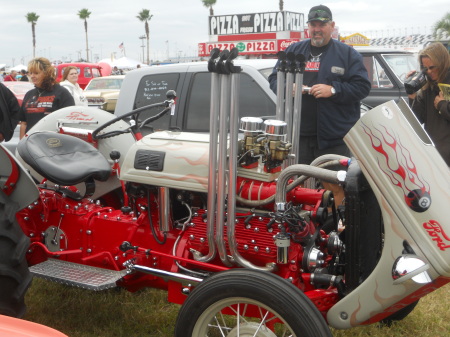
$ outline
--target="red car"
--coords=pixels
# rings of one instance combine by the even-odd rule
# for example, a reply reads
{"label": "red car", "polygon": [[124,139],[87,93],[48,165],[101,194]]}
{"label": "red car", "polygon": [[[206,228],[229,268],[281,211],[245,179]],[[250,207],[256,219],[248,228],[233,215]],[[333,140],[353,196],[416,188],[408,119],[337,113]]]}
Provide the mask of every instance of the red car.
{"label": "red car", "polygon": [[101,70],[103,67],[98,64],[94,63],[63,63],[55,66],[56,72],[56,81],[61,82],[64,69],[69,66],[74,66],[78,68],[79,77],[78,78],[78,83],[83,90],[91,79],[109,74],[103,74]]}
{"label": "red car", "polygon": [[1,82],[12,91],[16,97],[18,101],[20,106],[22,105],[22,102],[25,95],[28,91],[34,88],[34,86],[31,82],[13,81],[3,81],[5,82]]}

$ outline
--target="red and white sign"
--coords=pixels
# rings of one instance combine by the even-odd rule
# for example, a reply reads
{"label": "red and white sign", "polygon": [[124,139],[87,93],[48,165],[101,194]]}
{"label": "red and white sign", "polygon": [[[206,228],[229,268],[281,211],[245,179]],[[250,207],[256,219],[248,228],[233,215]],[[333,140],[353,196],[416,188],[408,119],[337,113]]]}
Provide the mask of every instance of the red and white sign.
{"label": "red and white sign", "polygon": [[284,40],[267,40],[245,41],[226,42],[206,43],[199,43],[198,48],[199,56],[204,57],[209,56],[213,48],[219,48],[221,51],[225,49],[229,50],[235,47],[239,50],[239,55],[264,54],[275,54],[279,51],[285,50],[289,45],[298,41],[297,39],[286,39]]}
{"label": "red and white sign", "polygon": [[287,39],[285,40],[277,40],[278,44],[278,51],[282,51],[286,50],[286,48],[290,46],[290,45],[299,41],[299,39]]}

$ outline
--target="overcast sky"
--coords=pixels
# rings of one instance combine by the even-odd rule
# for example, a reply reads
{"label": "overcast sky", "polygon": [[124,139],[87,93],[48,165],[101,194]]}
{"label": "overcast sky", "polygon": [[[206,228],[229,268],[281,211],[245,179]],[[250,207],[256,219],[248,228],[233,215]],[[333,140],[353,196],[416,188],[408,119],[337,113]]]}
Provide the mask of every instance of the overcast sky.
{"label": "overcast sky", "polygon": [[[142,59],[142,43],[139,37],[145,34],[144,25],[136,17],[143,8],[149,9],[153,16],[150,22],[150,44],[151,60],[164,60],[169,52],[170,58],[175,59],[179,56],[187,56],[196,55],[198,42],[208,42],[208,21],[209,9],[205,8],[201,0],[165,0],[159,1],[125,0],[77,0],[73,1],[63,0],[0,0],[0,27],[1,37],[0,62],[9,65],[27,64],[32,57],[32,42],[31,25],[27,22],[25,17],[28,12],[35,12],[39,17],[36,27],[36,56],[42,56],[55,60],[78,59],[79,53],[86,58],[84,26],[77,14],[80,9],[86,8],[92,13],[88,21],[89,47],[91,51],[90,58],[108,58],[114,52],[117,58],[123,55],[119,45],[123,42],[127,56],[138,60]],[[372,37],[403,34],[429,33],[434,23],[442,18],[449,9],[449,0],[434,0],[430,2],[420,0],[398,1],[393,0],[357,1],[326,1],[322,4],[329,6],[333,13],[334,20],[343,35],[359,32]],[[215,15],[255,13],[273,11],[278,11],[279,0],[217,0],[214,10]],[[284,0],[284,10],[308,14],[310,7],[321,3],[296,0]]]}

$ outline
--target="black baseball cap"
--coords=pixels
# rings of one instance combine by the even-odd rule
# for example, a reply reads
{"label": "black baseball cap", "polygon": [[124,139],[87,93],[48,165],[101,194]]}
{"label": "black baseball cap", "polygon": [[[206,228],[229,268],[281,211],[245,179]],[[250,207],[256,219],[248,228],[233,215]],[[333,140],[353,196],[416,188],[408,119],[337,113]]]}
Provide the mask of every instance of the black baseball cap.
{"label": "black baseball cap", "polygon": [[332,14],[330,9],[326,6],[322,5],[318,5],[311,8],[308,15],[308,19],[307,23],[311,22],[312,21],[316,21],[327,22],[332,21]]}

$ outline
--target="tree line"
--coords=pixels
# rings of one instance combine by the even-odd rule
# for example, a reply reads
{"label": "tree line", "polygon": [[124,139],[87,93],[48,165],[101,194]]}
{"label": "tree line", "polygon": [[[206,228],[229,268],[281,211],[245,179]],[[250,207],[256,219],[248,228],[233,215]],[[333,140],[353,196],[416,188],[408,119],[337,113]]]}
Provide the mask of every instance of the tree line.
{"label": "tree line", "polygon": [[[147,64],[150,64],[150,58],[149,56],[150,52],[149,45],[150,31],[148,23],[153,16],[148,9],[142,9],[136,17],[145,24],[145,31],[147,42]],[[88,32],[88,21],[87,21],[92,13],[86,8],[82,8],[77,14],[79,18],[83,21],[85,33],[86,47],[86,61],[89,62]],[[35,58],[36,42],[36,33],[35,28],[38,20],[40,16],[34,12],[30,12],[25,15],[27,22],[31,24],[32,34],[33,58]]]}

